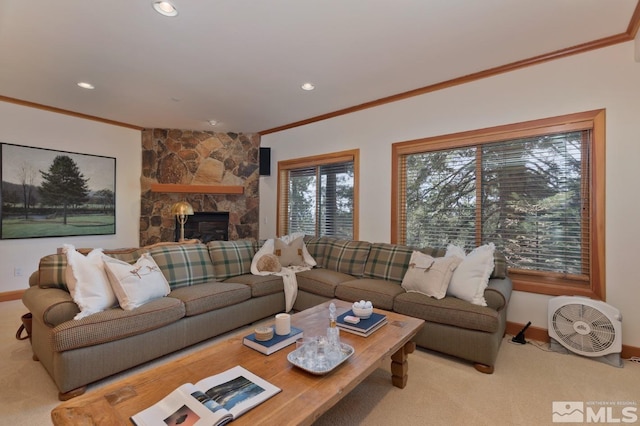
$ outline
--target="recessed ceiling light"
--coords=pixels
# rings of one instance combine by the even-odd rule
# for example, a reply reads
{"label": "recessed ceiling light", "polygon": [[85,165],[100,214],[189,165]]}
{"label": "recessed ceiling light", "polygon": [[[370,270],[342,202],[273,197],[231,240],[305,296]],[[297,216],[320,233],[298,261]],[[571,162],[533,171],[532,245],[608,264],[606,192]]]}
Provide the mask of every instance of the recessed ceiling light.
{"label": "recessed ceiling light", "polygon": [[156,11],[164,16],[173,17],[178,16],[178,11],[170,2],[166,1],[153,1],[153,7]]}
{"label": "recessed ceiling light", "polygon": [[218,124],[219,123],[215,120],[209,120],[208,123],[212,126],[214,126]]}
{"label": "recessed ceiling light", "polygon": [[307,82],[307,83],[302,84],[301,88],[306,91],[310,91],[315,89],[315,86],[311,83]]}
{"label": "recessed ceiling light", "polygon": [[91,90],[95,88],[95,86],[87,82],[78,82],[77,85],[82,88],[86,89],[90,89]]}

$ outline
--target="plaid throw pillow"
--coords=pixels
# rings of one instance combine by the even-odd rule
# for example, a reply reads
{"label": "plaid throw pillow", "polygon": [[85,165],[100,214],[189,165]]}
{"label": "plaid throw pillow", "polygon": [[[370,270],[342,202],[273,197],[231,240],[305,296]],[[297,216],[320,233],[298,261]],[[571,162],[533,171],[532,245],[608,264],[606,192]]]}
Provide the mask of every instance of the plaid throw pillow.
{"label": "plaid throw pillow", "polygon": [[494,253],[494,268],[490,278],[506,278],[507,274],[507,262],[505,256],[501,253],[496,250]]}
{"label": "plaid throw pillow", "polygon": [[363,241],[341,240],[335,240],[328,243],[325,253],[326,268],[358,277],[362,277],[371,246],[371,243]]}
{"label": "plaid throw pillow", "polygon": [[439,248],[425,247],[417,251],[419,251],[433,257],[444,257],[446,253],[446,248]]}
{"label": "plaid throw pillow", "polygon": [[39,287],[44,288],[59,288],[68,291],[65,275],[65,273],[67,266],[66,254],[59,253],[61,254],[53,254],[42,257],[39,262],[38,275]]}
{"label": "plaid throw pillow", "polygon": [[364,273],[364,278],[374,278],[392,281],[401,283],[408,268],[409,263],[413,250],[409,247],[400,245],[384,243],[373,243],[365,266]]}
{"label": "plaid throw pillow", "polygon": [[169,245],[150,248],[149,252],[165,276],[172,290],[177,288],[215,281],[214,269],[210,259],[206,245],[202,244],[180,244],[176,245]]}
{"label": "plaid throw pillow", "polygon": [[326,268],[325,253],[327,246],[328,242],[336,239],[325,237],[305,236],[305,244],[309,253],[317,263],[317,266],[320,267]]}
{"label": "plaid throw pillow", "polygon": [[236,240],[232,241],[212,241],[207,244],[210,258],[213,265],[215,276],[217,280],[224,280],[228,278],[251,273],[251,263],[256,251],[256,246],[254,240]]}
{"label": "plaid throw pillow", "polygon": [[130,249],[104,250],[103,253],[108,256],[128,263],[133,264],[137,262],[143,253],[147,252],[148,250],[144,248],[132,248]]}

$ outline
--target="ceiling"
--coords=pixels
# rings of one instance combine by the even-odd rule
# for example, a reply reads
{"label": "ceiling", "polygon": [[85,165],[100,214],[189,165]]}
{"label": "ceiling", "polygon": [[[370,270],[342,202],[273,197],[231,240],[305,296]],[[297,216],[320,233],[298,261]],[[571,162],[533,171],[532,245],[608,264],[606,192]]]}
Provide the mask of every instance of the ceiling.
{"label": "ceiling", "polygon": [[[534,57],[622,34],[629,40],[635,35],[637,0],[202,0],[171,0],[180,13],[174,18],[164,17],[154,11],[151,0],[113,0],[105,1],[65,0],[61,2],[13,0],[0,0],[0,100],[17,100],[143,128],[169,128],[231,132],[267,132],[288,125]],[[80,81],[90,82],[96,89],[81,89],[75,84]],[[305,92],[299,86],[311,81],[317,89]],[[208,120],[218,120],[217,126],[210,126]]]}

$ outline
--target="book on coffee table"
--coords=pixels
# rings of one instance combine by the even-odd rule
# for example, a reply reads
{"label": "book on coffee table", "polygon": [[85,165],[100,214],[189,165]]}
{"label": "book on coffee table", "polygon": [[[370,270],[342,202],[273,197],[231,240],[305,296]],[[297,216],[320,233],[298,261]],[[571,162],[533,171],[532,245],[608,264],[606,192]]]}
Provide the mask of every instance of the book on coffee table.
{"label": "book on coffee table", "polygon": [[345,322],[344,318],[347,316],[356,316],[351,309],[345,313],[337,317],[336,322],[337,326],[344,331],[366,337],[370,335],[381,327],[387,323],[386,315],[376,313],[372,313],[370,317],[366,319],[362,319],[356,324]]}
{"label": "book on coffee table", "polygon": [[303,330],[292,326],[289,335],[278,335],[274,333],[273,337],[270,340],[262,341],[256,339],[255,332],[243,338],[243,344],[264,354],[269,355],[294,343],[299,338],[303,337]]}
{"label": "book on coffee table", "polygon": [[155,404],[131,417],[134,424],[138,426],[155,425],[192,425],[197,424],[216,425],[223,425],[237,418],[249,410],[277,394],[282,390],[240,366],[236,366],[219,374],[202,379],[194,385],[189,383],[180,386],[164,398]]}

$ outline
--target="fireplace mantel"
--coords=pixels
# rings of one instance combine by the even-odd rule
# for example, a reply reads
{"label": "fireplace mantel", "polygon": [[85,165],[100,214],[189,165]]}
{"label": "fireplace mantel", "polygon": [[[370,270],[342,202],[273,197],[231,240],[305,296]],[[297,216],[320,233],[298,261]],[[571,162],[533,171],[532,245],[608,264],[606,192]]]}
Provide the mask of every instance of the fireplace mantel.
{"label": "fireplace mantel", "polygon": [[196,185],[174,184],[165,184],[155,183],[150,186],[152,192],[165,193],[195,193],[218,194],[244,194],[244,186],[226,185]]}

